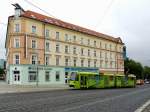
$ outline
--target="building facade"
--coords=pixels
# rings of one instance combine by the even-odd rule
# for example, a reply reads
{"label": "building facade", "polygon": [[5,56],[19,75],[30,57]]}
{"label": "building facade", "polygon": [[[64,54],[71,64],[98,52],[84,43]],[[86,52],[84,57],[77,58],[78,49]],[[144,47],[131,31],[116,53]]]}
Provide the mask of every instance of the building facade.
{"label": "building facade", "polygon": [[9,17],[8,19],[7,36],[5,45],[6,49],[7,61],[7,79],[8,83],[13,84],[31,85],[36,84],[65,84],[67,76],[70,71],[88,71],[106,73],[112,73],[114,74],[119,73],[123,74],[124,72],[123,47],[124,45],[121,38],[116,38],[100,33],[72,24],[40,14],[35,12],[29,11],[24,11],[17,3],[15,6],[15,15]]}

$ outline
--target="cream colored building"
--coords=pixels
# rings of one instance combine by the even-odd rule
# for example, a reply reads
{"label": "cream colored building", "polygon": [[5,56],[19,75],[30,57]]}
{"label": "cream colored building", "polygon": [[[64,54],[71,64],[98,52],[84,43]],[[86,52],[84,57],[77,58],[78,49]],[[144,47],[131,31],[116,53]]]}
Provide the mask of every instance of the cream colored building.
{"label": "cream colored building", "polygon": [[112,73],[114,74],[119,73],[123,74],[124,70],[123,48],[124,44],[120,38],[115,38],[105,34],[100,33],[72,24],[53,18],[34,12],[30,11],[24,11],[19,5],[15,5],[15,15],[9,17],[8,19],[7,36],[6,40],[7,62],[7,81],[11,84],[65,84],[65,79],[70,71],[73,70],[81,71],[84,70],[90,70],[95,72],[108,73]]}

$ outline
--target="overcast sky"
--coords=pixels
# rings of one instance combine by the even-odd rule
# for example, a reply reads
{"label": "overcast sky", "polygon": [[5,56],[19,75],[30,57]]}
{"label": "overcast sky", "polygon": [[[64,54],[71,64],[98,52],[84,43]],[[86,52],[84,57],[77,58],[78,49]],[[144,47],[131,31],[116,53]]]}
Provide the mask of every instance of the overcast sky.
{"label": "overcast sky", "polygon": [[[126,44],[127,48],[127,56],[138,61],[144,64],[145,65],[150,65],[150,50],[149,52],[150,44],[150,37],[149,39],[150,33],[150,0],[32,0],[28,0],[30,1],[41,8],[42,9],[48,12],[53,16],[55,17],[74,24],[78,25],[110,35],[114,36],[115,37],[121,37],[124,43]],[[10,4],[14,3],[18,3],[26,10],[30,10],[45,14],[45,13],[38,9],[39,8],[34,7],[28,3],[24,0],[3,0],[3,1],[0,5],[0,40],[0,58],[4,58],[5,56],[5,48],[6,28],[7,21],[9,16],[14,14],[14,7]]]}

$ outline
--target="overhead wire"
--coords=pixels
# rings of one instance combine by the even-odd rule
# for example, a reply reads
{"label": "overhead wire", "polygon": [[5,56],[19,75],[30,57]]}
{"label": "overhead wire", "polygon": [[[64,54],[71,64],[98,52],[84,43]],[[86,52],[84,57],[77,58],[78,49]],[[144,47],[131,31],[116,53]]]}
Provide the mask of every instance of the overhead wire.
{"label": "overhead wire", "polygon": [[28,0],[24,0],[25,2],[31,5],[45,13],[50,16],[54,18],[57,18],[51,14],[43,9],[36,5],[32,2],[31,2]]}
{"label": "overhead wire", "polygon": [[99,22],[98,20],[98,22],[95,27],[95,28],[99,27],[102,23],[106,15],[110,9],[113,4],[115,0],[111,0],[111,1],[108,5],[104,12],[102,17],[101,18]]}

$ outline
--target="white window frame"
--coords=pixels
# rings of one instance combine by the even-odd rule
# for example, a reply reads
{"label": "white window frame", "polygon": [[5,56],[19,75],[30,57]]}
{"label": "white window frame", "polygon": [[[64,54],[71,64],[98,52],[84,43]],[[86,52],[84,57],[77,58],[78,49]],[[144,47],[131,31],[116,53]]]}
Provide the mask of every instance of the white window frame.
{"label": "white window frame", "polygon": [[[45,65],[49,65],[50,63],[49,64],[50,60],[49,62],[50,58],[50,57],[46,55],[45,58]],[[48,57],[48,61],[47,59]]]}
{"label": "white window frame", "polygon": [[[45,31],[45,37],[50,37],[50,31],[51,30],[47,29]],[[47,34],[48,34],[48,35],[47,36]]]}
{"label": "white window frame", "polygon": [[[37,29],[36,25],[32,25],[31,28],[31,32],[35,34],[37,31]],[[33,27],[35,27],[35,29],[33,31]]]}
{"label": "white window frame", "polygon": [[21,28],[19,23],[15,23],[14,26],[14,32],[20,32],[21,29],[19,28]]}
{"label": "white window frame", "polygon": [[60,64],[60,57],[59,56],[55,56],[56,58],[55,62],[56,60],[56,66],[59,66]]}
{"label": "white window frame", "polygon": [[19,62],[18,64],[20,64],[20,57],[20,53],[14,53],[13,56],[13,64],[16,64],[16,55],[18,55],[19,56],[19,60],[18,58]]}
{"label": "white window frame", "polygon": [[55,35],[55,39],[58,40],[59,40],[60,36],[60,32],[57,31]]}
{"label": "white window frame", "polygon": [[[18,48],[20,47],[20,38],[16,37],[14,39],[14,48]],[[16,44],[17,46],[16,42],[16,39],[18,39],[18,42],[19,46],[17,47]]]}
{"label": "white window frame", "polygon": [[76,67],[77,65],[77,59],[75,57],[73,60],[73,66]]}
{"label": "white window frame", "polygon": [[97,60],[94,60],[94,67],[97,67]]}
{"label": "white window frame", "polygon": [[88,67],[90,67],[91,61],[92,60],[88,59]]}
{"label": "white window frame", "polygon": [[[31,57],[31,62],[32,65],[36,65],[37,64],[38,56],[36,54],[32,54]],[[32,57],[35,56],[36,57],[35,64],[32,63],[33,62]]]}
{"label": "white window frame", "polygon": [[56,43],[56,52],[60,52],[60,44],[58,43]]}
{"label": "white window frame", "polygon": [[[31,47],[32,49],[36,49],[37,47],[37,41],[32,39],[31,42]],[[35,41],[35,48],[33,48],[33,41]]]}
{"label": "white window frame", "polygon": [[75,45],[73,48],[73,54],[77,54],[77,47]]}
{"label": "white window frame", "polygon": [[65,57],[65,66],[69,66],[69,58],[67,57]]}
{"label": "white window frame", "polygon": [[[45,44],[45,50],[46,52],[50,52],[50,42],[46,41]],[[49,45],[48,49],[47,47],[47,42]]]}
{"label": "white window frame", "polygon": [[69,37],[68,34],[65,34],[64,38],[65,36],[65,39],[63,40],[68,41],[69,41]]}
{"label": "white window frame", "polygon": [[68,55],[69,51],[69,45],[65,45],[65,53],[67,53]]}
{"label": "white window frame", "polygon": [[[84,67],[84,59],[81,59],[81,67]],[[83,62],[83,63],[82,64],[82,62]]]}

